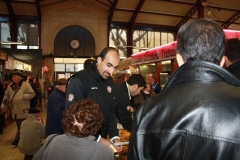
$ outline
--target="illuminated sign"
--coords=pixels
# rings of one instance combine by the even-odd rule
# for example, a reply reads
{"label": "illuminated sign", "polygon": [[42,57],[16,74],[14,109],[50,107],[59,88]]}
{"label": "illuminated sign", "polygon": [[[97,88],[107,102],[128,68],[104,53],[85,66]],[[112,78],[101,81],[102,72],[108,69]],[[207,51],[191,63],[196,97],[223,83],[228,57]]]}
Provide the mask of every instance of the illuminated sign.
{"label": "illuminated sign", "polygon": [[148,63],[156,62],[166,60],[175,59],[176,57],[176,41],[172,43],[171,43],[161,46],[145,51],[132,55],[132,64],[135,65],[143,64]]}
{"label": "illuminated sign", "polygon": [[[148,63],[157,62],[165,60],[169,60],[177,58],[176,57],[176,47],[177,41],[164,45],[151,49],[137,53],[132,55],[132,65],[138,65]],[[228,30],[224,29],[225,39],[236,38],[240,39],[240,31],[232,30]]]}

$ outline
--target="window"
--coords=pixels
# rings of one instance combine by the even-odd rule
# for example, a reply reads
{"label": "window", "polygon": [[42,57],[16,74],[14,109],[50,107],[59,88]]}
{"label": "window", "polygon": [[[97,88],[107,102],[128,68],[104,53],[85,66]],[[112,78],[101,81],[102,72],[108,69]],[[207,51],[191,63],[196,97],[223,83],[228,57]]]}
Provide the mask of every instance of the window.
{"label": "window", "polygon": [[[17,45],[17,49],[39,49],[39,39],[38,24],[20,23],[18,23],[18,30],[17,41],[19,42],[23,42],[23,44],[21,44]],[[10,26],[10,24],[8,23],[0,23],[0,30],[1,42],[7,42],[11,41]],[[9,44],[1,44],[1,48],[11,48],[11,45]]]}
{"label": "window", "polygon": [[[1,25],[0,24],[1,29],[0,27],[1,33],[1,42],[6,42],[11,40],[10,33],[10,25],[7,23],[0,23]],[[1,48],[10,48],[11,46],[12,45],[6,44],[1,44]]]}
{"label": "window", "polygon": [[124,29],[111,29],[109,36],[109,46],[112,47],[117,48],[119,53],[121,57],[126,57],[126,52],[127,52],[126,48],[127,44],[127,31]]}
{"label": "window", "polygon": [[[148,49],[157,47],[174,41],[174,38],[173,33],[163,32],[159,31],[147,30],[135,30],[133,31],[132,40],[132,45],[135,47],[132,47],[133,54],[134,53],[136,53],[147,50]],[[127,30],[125,29],[115,28],[111,28],[109,38],[109,46],[117,48],[120,54],[120,56],[122,56],[126,57],[127,49]]]}

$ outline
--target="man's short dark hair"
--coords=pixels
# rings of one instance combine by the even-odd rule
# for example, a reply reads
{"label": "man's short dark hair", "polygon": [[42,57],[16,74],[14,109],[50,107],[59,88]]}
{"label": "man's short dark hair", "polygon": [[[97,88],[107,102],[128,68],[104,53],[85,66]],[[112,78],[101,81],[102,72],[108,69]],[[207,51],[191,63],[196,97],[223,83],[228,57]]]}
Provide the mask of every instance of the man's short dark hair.
{"label": "man's short dark hair", "polygon": [[138,84],[138,89],[140,87],[144,87],[145,89],[146,83],[146,82],[144,78],[141,74],[132,74],[127,81],[128,84],[132,86],[133,85]]}
{"label": "man's short dark hair", "polygon": [[103,61],[107,53],[111,50],[115,51],[119,54],[118,50],[112,47],[107,47],[103,49],[99,56],[100,58],[101,56],[102,61]]}
{"label": "man's short dark hair", "polygon": [[231,38],[233,39],[228,39],[226,43],[226,49],[225,56],[227,56],[229,60],[233,63],[240,60],[240,40],[237,38]]}
{"label": "man's short dark hair", "polygon": [[206,61],[214,63],[219,65],[223,56],[225,47],[225,38],[223,30],[220,25],[217,24],[217,23],[212,20],[206,19],[196,19],[194,20],[189,22],[183,25],[179,30],[177,36],[177,51],[182,57],[184,62],[187,62],[189,60],[193,60],[197,59]]}

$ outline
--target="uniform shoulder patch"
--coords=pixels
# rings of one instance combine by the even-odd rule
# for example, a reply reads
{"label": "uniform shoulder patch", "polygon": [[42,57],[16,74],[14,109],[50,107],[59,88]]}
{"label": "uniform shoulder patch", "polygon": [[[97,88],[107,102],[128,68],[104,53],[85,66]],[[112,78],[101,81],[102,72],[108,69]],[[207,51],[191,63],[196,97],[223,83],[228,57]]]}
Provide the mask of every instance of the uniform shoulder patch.
{"label": "uniform shoulder patch", "polygon": [[69,94],[68,99],[69,102],[72,102],[74,99],[74,95],[73,94]]}

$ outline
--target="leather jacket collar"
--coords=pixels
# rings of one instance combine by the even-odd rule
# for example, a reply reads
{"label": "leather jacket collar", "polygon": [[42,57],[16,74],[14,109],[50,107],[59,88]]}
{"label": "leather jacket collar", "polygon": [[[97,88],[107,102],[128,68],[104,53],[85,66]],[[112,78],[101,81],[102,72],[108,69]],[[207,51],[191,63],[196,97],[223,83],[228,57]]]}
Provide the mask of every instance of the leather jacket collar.
{"label": "leather jacket collar", "polygon": [[206,61],[198,60],[191,60],[182,65],[171,77],[165,86],[163,90],[172,86],[178,83],[184,82],[195,81],[202,81],[209,82],[219,80],[217,79],[222,80],[234,86],[239,87],[240,87],[240,80],[239,80],[229,72],[223,68],[218,65]]}

